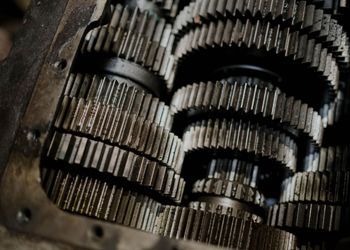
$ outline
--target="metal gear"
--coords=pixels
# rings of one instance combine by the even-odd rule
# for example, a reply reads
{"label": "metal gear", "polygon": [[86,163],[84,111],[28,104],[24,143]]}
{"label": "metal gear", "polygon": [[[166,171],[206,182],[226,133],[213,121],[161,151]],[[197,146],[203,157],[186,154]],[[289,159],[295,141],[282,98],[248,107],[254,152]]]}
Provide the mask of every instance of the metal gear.
{"label": "metal gear", "polygon": [[247,82],[240,82],[230,83],[217,81],[215,84],[211,82],[188,85],[176,91],[171,102],[171,112],[177,115],[182,112],[189,112],[188,116],[192,113],[204,113],[209,116],[217,114],[223,115],[226,111],[229,114],[243,112],[255,117],[261,117],[268,120],[276,121],[275,126],[279,124],[286,124],[288,128],[295,129],[308,135],[314,142],[318,144],[322,143],[323,127],[322,119],[313,108],[304,103],[299,100],[295,100],[293,96],[289,97],[278,88],[269,87],[262,84],[250,84]]}
{"label": "metal gear", "polygon": [[185,153],[205,151],[228,151],[233,153],[235,152],[245,152],[254,156],[264,158],[285,166],[295,172],[296,163],[297,146],[292,138],[283,133],[261,125],[240,120],[221,120],[217,119],[213,120],[209,119],[190,125],[184,132],[183,140]]}

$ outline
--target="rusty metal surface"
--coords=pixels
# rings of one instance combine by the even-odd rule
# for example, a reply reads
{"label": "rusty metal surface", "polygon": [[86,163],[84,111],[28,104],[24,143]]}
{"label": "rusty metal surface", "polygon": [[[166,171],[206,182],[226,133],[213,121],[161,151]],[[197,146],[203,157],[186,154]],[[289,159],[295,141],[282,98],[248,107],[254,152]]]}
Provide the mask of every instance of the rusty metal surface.
{"label": "rusty metal surface", "polygon": [[0,249],[13,250],[19,250],[17,249],[26,250],[69,250],[78,249],[75,247],[64,244],[50,241],[37,237],[29,237],[26,235],[8,231],[5,227],[0,226]]}
{"label": "rusty metal surface", "polygon": [[[54,1],[46,0],[37,1],[33,1],[33,6],[26,15],[22,27],[18,33],[14,46],[8,58],[0,65],[0,115],[1,119],[0,126],[0,176],[8,157],[9,150],[14,138],[16,129],[27,104],[50,46],[65,8],[67,0]],[[43,17],[42,13],[51,13]]]}

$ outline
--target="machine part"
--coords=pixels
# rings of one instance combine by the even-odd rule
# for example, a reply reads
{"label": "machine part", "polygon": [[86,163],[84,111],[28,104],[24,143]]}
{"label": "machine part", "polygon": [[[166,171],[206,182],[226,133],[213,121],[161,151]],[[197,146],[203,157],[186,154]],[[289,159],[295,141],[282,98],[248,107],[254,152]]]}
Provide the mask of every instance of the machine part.
{"label": "machine part", "polygon": [[227,181],[220,179],[203,179],[195,182],[192,189],[192,194],[200,196],[219,196],[241,201],[250,204],[262,207],[264,204],[264,197],[258,190],[251,187],[247,185],[244,185],[240,183],[236,183],[231,181]]}
{"label": "machine part", "polygon": [[309,38],[308,34],[303,34],[298,31],[292,31],[288,28],[284,28],[278,25],[274,26],[267,22],[266,23],[258,21],[253,23],[248,20],[245,23],[239,20],[233,21],[226,19],[219,25],[214,22],[212,22],[207,25],[205,24],[190,31],[182,36],[175,49],[175,56],[179,61],[201,50],[218,48],[257,49],[261,51],[265,51],[271,55],[279,55],[284,57],[284,61],[292,64],[300,61],[304,67],[312,72],[316,71],[324,80],[331,90],[337,90],[338,86],[339,70],[335,55],[331,51],[328,46],[323,43],[317,42],[317,39]]}
{"label": "machine part", "polygon": [[319,204],[321,203],[345,205],[349,203],[349,194],[350,186],[349,179],[349,172],[337,172],[333,171],[328,173],[312,172],[303,172],[297,173],[292,177],[285,180],[284,181],[281,188],[282,192],[279,202],[281,203],[288,202],[303,202],[303,201],[312,203],[316,202]]}
{"label": "machine part", "polygon": [[205,164],[206,174],[207,178],[212,179],[217,179],[226,180],[234,182],[238,182],[245,185],[252,187],[256,187],[258,182],[259,168],[258,166],[253,164],[253,163],[240,160],[236,159],[223,159],[212,159],[206,166]]}
{"label": "machine part", "polygon": [[[154,78],[148,70],[147,65],[140,71],[130,69],[133,58],[139,56],[136,51],[143,41],[142,33],[147,22],[147,12],[141,14],[136,6],[130,17],[130,8],[112,4],[113,15],[108,27],[102,26],[98,29],[87,32],[88,39],[81,41],[81,53],[77,55],[70,74],[67,79],[63,97],[51,133],[47,138],[48,147],[46,155],[42,160],[42,172],[47,172],[46,168],[58,167],[58,171],[50,172],[50,182],[45,190],[50,198],[59,208],[75,213],[99,218],[102,204],[117,205],[121,202],[123,210],[112,212],[117,218],[109,218],[110,221],[125,225],[125,219],[121,219],[127,212],[131,213],[134,205],[131,201],[144,199],[144,194],[150,195],[151,204],[146,203],[146,210],[153,210],[145,218],[135,212],[142,221],[147,221],[156,208],[162,206],[159,201],[155,207],[152,198],[158,198],[159,194],[166,200],[181,202],[185,182],[180,176],[184,153],[182,141],[169,130],[172,124],[172,116],[164,102],[148,93],[149,89],[159,94],[159,81],[154,82],[155,88],[150,82]],[[151,48],[147,52],[147,59],[155,60],[163,56],[161,47],[170,35],[171,26],[165,26],[165,20],[159,21],[152,17],[149,21],[150,25],[155,22],[156,32],[165,32],[161,42],[161,33],[153,35],[153,41],[146,42]],[[115,192],[122,194],[122,201],[112,198],[112,204],[104,195],[109,186],[117,180],[125,186],[134,187],[133,191],[119,189]],[[91,71],[91,64],[81,62],[89,59],[84,52],[91,53],[93,49],[98,58],[103,58],[93,61],[102,67],[107,67],[96,75]],[[102,49],[111,48],[116,52],[116,58],[111,59],[102,54]],[[145,231],[151,231],[153,224],[148,223],[146,227],[130,226]],[[129,74],[140,73],[136,81],[134,76],[125,76],[121,71]],[[70,171],[74,171],[74,164],[79,177],[72,177]],[[109,73],[117,73],[117,77],[128,80],[117,80]],[[142,71],[151,77],[142,78]],[[83,208],[75,207],[75,203],[82,204]],[[139,35],[133,32],[138,26]],[[89,177],[79,181],[89,172]],[[102,59],[109,62],[100,64]],[[79,198],[74,195],[81,192]],[[52,194],[52,189],[58,191]],[[147,32],[153,34],[152,29]],[[107,174],[109,179],[104,179]]]}
{"label": "machine part", "polygon": [[242,203],[229,199],[221,197],[211,197],[207,196],[209,197],[202,197],[198,199],[202,201],[200,201],[190,202],[188,206],[189,208],[196,209],[200,208],[203,210],[215,213],[216,211],[221,210],[227,210],[232,209],[232,213],[237,215],[239,218],[243,218],[247,220],[252,220],[253,222],[261,224],[264,221],[262,217],[257,214],[256,215],[257,210],[252,210],[252,212],[247,211],[247,207]]}
{"label": "machine part", "polygon": [[172,68],[173,59],[171,53],[174,37],[171,31],[172,27],[171,24],[167,24],[165,19],[160,19],[147,11],[142,12],[137,8],[131,10],[127,7],[117,4],[114,8],[113,15],[108,24],[94,28],[88,32],[83,43],[81,52],[84,54],[106,54],[110,57],[117,57],[140,65],[146,69],[161,77],[166,78]]}
{"label": "machine part", "polygon": [[327,205],[315,203],[314,204],[296,203],[283,203],[272,206],[269,211],[269,215],[268,224],[272,226],[287,228],[290,230],[294,229],[294,230],[298,229],[302,231],[333,232],[335,232],[343,229],[349,216],[349,207],[345,207],[334,205]]}
{"label": "machine part", "polygon": [[[120,58],[106,58],[95,56],[91,57],[87,56],[82,56],[78,67],[85,67],[82,71],[86,70],[100,74],[107,75],[111,79],[115,79],[125,83],[127,82],[136,87],[142,88],[146,91],[151,93],[157,96],[162,96],[165,90],[164,91],[163,85],[157,76],[154,75],[142,67],[136,64]],[[92,60],[99,66],[90,65],[86,63]]]}
{"label": "machine part", "polygon": [[158,218],[159,224],[159,229],[158,233],[161,235],[179,239],[185,239],[203,242],[230,248],[233,249],[249,249],[249,246],[254,225],[253,221],[243,219],[232,213],[232,209],[228,208],[227,211],[218,208],[216,212],[211,212],[199,209],[184,208],[172,206],[166,206]]}
{"label": "machine part", "polygon": [[[180,2],[180,0],[151,0],[161,7],[161,8],[163,11],[164,12],[172,18],[176,17],[178,10]],[[145,1],[150,1],[150,0],[147,0]]]}
{"label": "machine part", "polygon": [[312,172],[345,172],[349,171],[349,146],[347,145],[343,146],[339,145],[337,146],[333,146],[317,148],[310,146],[306,155],[303,166],[303,171]]}
{"label": "machine part", "polygon": [[288,97],[277,88],[270,88],[263,85],[263,83],[259,84],[251,84],[243,82],[228,83],[219,81],[215,83],[210,82],[188,85],[176,91],[171,102],[171,109],[174,114],[182,112],[195,113],[202,112],[209,116],[216,113],[221,115],[226,112],[232,115],[235,112],[247,113],[254,117],[259,117],[276,121],[275,125],[279,123],[285,124],[289,127],[296,129],[308,135],[315,143],[319,144],[322,142],[323,128],[322,119],[313,108],[304,103],[299,100],[294,100],[294,96]]}
{"label": "machine part", "polygon": [[153,227],[155,215],[160,208],[161,204],[144,195],[139,194],[123,187],[93,178],[94,177],[83,176],[59,170],[55,174],[51,169],[46,171],[44,178],[44,185],[49,198],[60,208],[66,211],[77,213],[128,226],[146,231],[151,231]]}
{"label": "machine part", "polygon": [[241,120],[221,120],[217,119],[213,120],[209,119],[191,125],[185,130],[183,138],[184,144],[184,149],[186,153],[193,152],[208,151],[228,151],[232,153],[236,151],[241,152],[246,152],[256,157],[267,158],[273,162],[283,165],[293,171],[296,169],[296,164],[297,146],[292,138],[287,135],[261,125],[243,121]]}
{"label": "machine part", "polygon": [[[260,244],[267,244],[265,249],[272,249],[268,247],[269,241],[277,241],[275,245],[286,247],[282,249],[295,249],[295,238],[292,234],[276,229],[260,225],[252,221],[252,218],[246,218],[247,214],[235,213],[232,208],[226,208],[218,206],[215,212],[204,208],[184,208],[172,206],[166,206],[159,217],[159,229],[158,233],[162,235],[178,239],[186,239],[209,243],[232,249],[262,249]],[[260,233],[263,228],[268,233],[264,238],[252,237]],[[280,248],[271,248],[275,250]]]}
{"label": "machine part", "polygon": [[[343,30],[343,26],[338,24],[337,20],[333,19],[331,14],[328,14],[323,8],[317,8],[315,4],[311,4],[306,1],[262,1],[250,1],[246,3],[242,2],[220,1],[211,0],[205,1],[196,0],[181,11],[177,17],[174,24],[174,31],[176,34],[185,32],[197,25],[201,26],[213,20],[217,21],[224,17],[233,19],[237,18],[246,19],[268,21],[276,25],[286,26],[292,28],[297,28],[301,31],[306,30],[311,33],[318,34],[323,37],[326,37],[327,42],[335,41],[336,39],[343,39],[341,43],[345,46],[345,50],[349,52],[347,35]],[[343,56],[349,57],[344,52]],[[335,43],[340,43],[340,40]]]}
{"label": "machine part", "polygon": [[48,157],[53,160],[67,163],[67,164],[79,166],[89,169],[94,169],[102,173],[107,173],[113,176],[127,179],[128,181],[138,183],[143,186],[154,189],[163,195],[168,196],[177,201],[181,201],[181,193],[184,187],[184,180],[174,170],[161,165],[157,162],[153,161],[127,150],[124,150],[116,146],[112,146],[101,142],[69,134],[60,134],[56,132],[48,153]]}
{"label": "machine part", "polygon": [[[169,113],[169,108],[157,99],[133,87],[128,87],[127,84],[119,84],[114,81],[110,82],[104,80],[102,81],[92,81],[100,83],[99,89],[93,84],[86,99],[82,98],[70,97],[66,95],[62,102],[61,110],[55,124],[58,129],[62,129],[86,135],[124,147],[134,150],[160,162],[164,165],[174,168],[179,173],[182,163],[182,144],[179,138],[169,131],[169,129],[172,119]],[[104,89],[103,87],[106,82],[111,84],[105,84]],[[153,138],[156,134],[157,138]]]}
{"label": "machine part", "polygon": [[257,249],[276,250],[283,249],[287,250],[291,249],[295,249],[296,245],[297,239],[294,235],[288,232],[277,229],[272,227],[266,226],[261,226],[256,230],[254,239],[252,243],[252,249]]}
{"label": "machine part", "polygon": [[133,115],[145,121],[147,120],[165,128],[170,129],[172,124],[173,116],[169,111],[169,107],[163,102],[144,91],[127,83],[120,83],[117,81],[111,81],[105,78],[100,80],[97,76],[86,75],[78,74],[77,76],[71,75],[68,81],[67,86],[55,125],[58,128],[68,129],[77,132],[86,130],[94,132],[94,136],[101,138],[106,138],[107,134],[112,127],[110,123],[114,122],[113,117],[123,114],[129,116]]}

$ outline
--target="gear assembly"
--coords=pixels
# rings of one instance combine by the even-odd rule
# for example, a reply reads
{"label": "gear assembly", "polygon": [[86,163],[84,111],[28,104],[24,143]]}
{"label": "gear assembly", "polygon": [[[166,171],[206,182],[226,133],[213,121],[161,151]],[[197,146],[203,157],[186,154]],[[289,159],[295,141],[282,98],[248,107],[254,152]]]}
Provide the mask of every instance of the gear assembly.
{"label": "gear assembly", "polygon": [[[69,223],[79,226],[98,225],[94,236],[109,235],[108,245],[102,238],[89,247],[94,249],[215,249],[220,246],[229,249],[289,250],[348,249],[350,245],[342,245],[350,235],[350,138],[347,133],[350,103],[350,74],[349,27],[350,3],[340,0],[155,0],[111,1],[91,0],[91,15],[72,32],[67,28],[72,14],[87,11],[66,0],[67,4],[47,58],[57,54],[69,56],[54,65],[56,73],[42,65],[43,82],[52,77],[55,83],[51,105],[44,95],[43,83],[35,83],[29,103],[18,125],[17,131],[43,120],[34,150],[26,150],[25,145],[33,146],[33,142],[24,141],[22,132],[17,132],[12,143],[20,142],[22,146],[12,146],[2,176],[1,210],[12,210],[0,216],[6,228],[26,234],[34,234],[54,241],[87,248],[81,237],[52,236],[36,228],[34,220],[49,220],[47,216],[62,218],[51,226],[57,229]],[[19,165],[25,169],[30,161],[29,173],[17,182],[35,182],[36,195],[21,201],[20,194],[7,205],[13,179]],[[143,232],[142,237],[154,237],[161,245],[153,246],[140,241],[135,248],[129,241]],[[29,226],[20,228],[18,216],[10,217],[18,206],[27,208],[18,212]],[[45,119],[39,114],[30,114],[35,107],[37,113],[50,111]],[[64,49],[55,47],[54,42],[62,42]],[[119,232],[129,229],[128,236]],[[22,157],[28,160],[17,163]]]}

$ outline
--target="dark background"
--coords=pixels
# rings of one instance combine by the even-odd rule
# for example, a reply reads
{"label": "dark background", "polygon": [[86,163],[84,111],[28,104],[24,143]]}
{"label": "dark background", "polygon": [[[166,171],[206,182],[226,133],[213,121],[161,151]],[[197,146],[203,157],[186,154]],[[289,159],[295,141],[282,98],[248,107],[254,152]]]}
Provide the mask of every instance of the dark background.
{"label": "dark background", "polygon": [[23,15],[25,11],[29,6],[30,0],[1,0],[0,3],[0,62],[4,60],[7,56],[12,46],[12,42],[16,33],[22,22]]}

